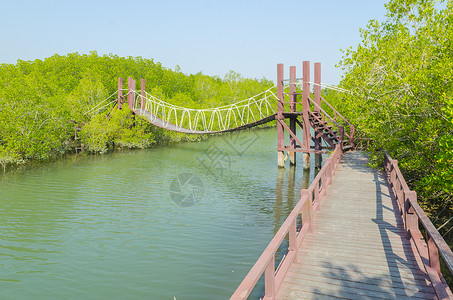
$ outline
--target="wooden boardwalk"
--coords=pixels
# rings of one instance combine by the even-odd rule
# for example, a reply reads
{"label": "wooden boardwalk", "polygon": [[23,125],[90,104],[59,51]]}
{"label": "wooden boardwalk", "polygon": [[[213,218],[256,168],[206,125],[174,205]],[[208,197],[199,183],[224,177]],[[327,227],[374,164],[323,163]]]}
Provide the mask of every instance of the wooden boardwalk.
{"label": "wooden boardwalk", "polygon": [[319,211],[314,216],[314,234],[307,235],[297,254],[297,259],[290,267],[277,294],[277,299],[402,299],[406,298],[437,299],[428,276],[426,275],[419,256],[410,240],[406,239],[402,219],[397,213],[397,204],[392,197],[384,174],[373,169],[366,167],[367,159],[361,152],[355,151],[344,154],[338,167],[332,183],[328,188],[327,196],[322,200]]}

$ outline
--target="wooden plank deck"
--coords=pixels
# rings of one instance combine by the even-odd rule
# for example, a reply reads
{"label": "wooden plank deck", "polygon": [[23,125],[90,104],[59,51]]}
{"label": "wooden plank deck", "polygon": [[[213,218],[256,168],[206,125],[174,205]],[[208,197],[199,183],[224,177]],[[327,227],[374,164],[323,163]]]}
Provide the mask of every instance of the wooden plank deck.
{"label": "wooden plank deck", "polygon": [[397,204],[393,200],[384,174],[366,166],[368,160],[365,155],[358,151],[344,153],[326,197],[322,201],[314,219],[315,229],[314,234],[308,235],[298,250],[297,261],[292,264],[278,292],[277,299],[403,299],[407,298],[422,299],[437,299],[428,277],[420,266],[421,261],[409,240],[405,236],[401,217],[396,214]]}

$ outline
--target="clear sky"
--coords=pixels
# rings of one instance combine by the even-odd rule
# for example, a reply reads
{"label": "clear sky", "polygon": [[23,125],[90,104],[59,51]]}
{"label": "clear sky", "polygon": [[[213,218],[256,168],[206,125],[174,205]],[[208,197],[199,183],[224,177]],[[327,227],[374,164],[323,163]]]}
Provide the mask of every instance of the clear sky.
{"label": "clear sky", "polygon": [[185,74],[201,72],[205,74],[223,76],[231,69],[247,77],[260,78],[264,77],[275,81],[277,63],[285,63],[285,78],[289,71],[289,65],[297,65],[297,76],[301,76],[302,60],[318,61],[322,63],[322,81],[331,84],[338,84],[341,78],[342,71],[334,67],[342,57],[341,49],[356,46],[360,40],[359,28],[364,28],[370,19],[384,20],[385,14],[384,0],[293,0],[283,1],[227,0],[221,1],[209,0],[117,1],[76,0],[72,1],[48,1],[0,0],[1,13],[0,22],[0,63],[14,63],[19,59],[26,60],[43,59],[56,53],[62,55],[73,52],[86,53],[95,49],[100,54],[112,53],[121,56],[140,56],[153,59],[172,70],[177,64]]}

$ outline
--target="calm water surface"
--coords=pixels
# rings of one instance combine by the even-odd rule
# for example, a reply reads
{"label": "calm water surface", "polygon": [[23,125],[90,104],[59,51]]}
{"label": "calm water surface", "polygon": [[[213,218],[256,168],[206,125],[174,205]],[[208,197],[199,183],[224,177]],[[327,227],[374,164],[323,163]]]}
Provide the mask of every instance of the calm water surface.
{"label": "calm water surface", "polygon": [[[298,168],[277,169],[276,129],[249,131],[214,137],[199,143],[186,143],[143,151],[124,152],[95,157],[73,157],[20,172],[13,172],[0,176],[0,299],[227,299],[237,287],[266,246],[299,198],[301,188],[307,185],[314,171],[303,173],[302,154],[298,156]],[[189,195],[181,205],[177,205],[185,195]],[[193,178],[186,185],[183,178]]]}

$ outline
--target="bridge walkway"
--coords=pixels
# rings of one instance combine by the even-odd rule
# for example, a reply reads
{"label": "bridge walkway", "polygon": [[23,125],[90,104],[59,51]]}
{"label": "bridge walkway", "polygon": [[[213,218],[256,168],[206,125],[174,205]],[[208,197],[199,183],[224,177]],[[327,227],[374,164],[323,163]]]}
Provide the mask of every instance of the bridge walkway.
{"label": "bridge walkway", "polygon": [[384,173],[365,166],[369,159],[361,152],[353,151],[343,155],[332,183],[328,188],[326,197],[320,202],[320,209],[314,216],[314,234],[307,235],[297,253],[297,259],[290,267],[277,294],[277,299],[402,299],[406,298],[437,299],[436,295],[413,243],[405,237],[402,218],[398,214],[397,204],[389,189]]}

